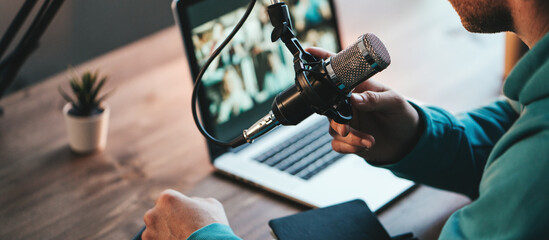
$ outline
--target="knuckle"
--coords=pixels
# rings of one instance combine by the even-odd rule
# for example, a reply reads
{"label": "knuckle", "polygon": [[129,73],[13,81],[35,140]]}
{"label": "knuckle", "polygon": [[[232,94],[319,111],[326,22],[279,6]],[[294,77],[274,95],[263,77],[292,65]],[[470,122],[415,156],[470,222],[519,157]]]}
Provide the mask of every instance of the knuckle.
{"label": "knuckle", "polygon": [[221,202],[214,198],[210,198],[212,197],[208,198],[207,197],[207,201],[213,206],[217,208],[223,208],[223,206]]}
{"label": "knuckle", "polygon": [[329,132],[332,138],[332,140],[335,140],[342,141],[340,140],[346,138],[342,136],[337,132],[338,131],[332,130]]}
{"label": "knuckle", "polygon": [[141,239],[146,240],[150,239],[154,239],[154,237],[152,233],[149,229],[144,229],[146,230],[142,233],[141,238]]}
{"label": "knuckle", "polygon": [[177,191],[176,191],[172,189],[168,189],[164,190],[161,194],[162,195],[176,195]]}
{"label": "knuckle", "polygon": [[144,216],[144,221],[147,226],[149,226],[153,224],[156,220],[156,216],[153,209],[151,209],[147,211]]}
{"label": "knuckle", "polygon": [[353,135],[349,135],[349,144],[351,144],[355,146],[361,146],[361,144],[362,138],[356,135],[352,134]]}
{"label": "knuckle", "polygon": [[358,153],[364,150],[364,147],[359,147],[343,141],[334,141],[336,140],[332,141],[332,149],[337,152],[340,153],[345,154]]}
{"label": "knuckle", "polygon": [[400,111],[401,111],[406,108],[409,104],[407,100],[402,96],[396,92],[391,90],[392,91],[389,91],[391,98],[392,102],[390,103],[394,106]]}
{"label": "knuckle", "polygon": [[194,202],[200,203],[198,202],[204,202],[205,200],[205,198],[201,197],[193,196],[189,198]]}
{"label": "knuckle", "polygon": [[210,197],[206,198],[205,200],[211,203],[220,204],[220,203],[217,199]]}
{"label": "knuckle", "polygon": [[345,126],[341,124],[336,123],[332,123],[330,126],[329,132],[331,136],[335,137],[338,136],[343,136],[345,131]]}
{"label": "knuckle", "polygon": [[162,192],[158,198],[158,203],[161,204],[169,204],[175,201],[177,198],[176,193],[175,195],[174,190],[164,190],[166,191]]}
{"label": "knuckle", "polygon": [[329,133],[332,137],[336,137],[338,134],[335,132],[336,131],[331,128],[329,128]]}
{"label": "knuckle", "polygon": [[341,154],[338,142],[336,140],[332,140],[331,145],[332,145],[332,149],[337,152],[340,152]]}
{"label": "knuckle", "polygon": [[387,92],[388,96],[390,96],[393,102],[396,103],[401,104],[406,102],[407,101],[396,92],[392,90]]}
{"label": "knuckle", "polygon": [[334,130],[337,129],[339,124],[332,120],[330,123],[330,128]]}
{"label": "knuckle", "polygon": [[375,105],[375,104],[379,103],[380,99],[379,100],[379,95],[377,93],[369,91],[368,91],[361,93],[363,94],[365,99],[371,104]]}
{"label": "knuckle", "polygon": [[333,140],[332,143],[332,149],[337,152],[340,153],[347,153],[343,147],[343,144],[339,141]]}

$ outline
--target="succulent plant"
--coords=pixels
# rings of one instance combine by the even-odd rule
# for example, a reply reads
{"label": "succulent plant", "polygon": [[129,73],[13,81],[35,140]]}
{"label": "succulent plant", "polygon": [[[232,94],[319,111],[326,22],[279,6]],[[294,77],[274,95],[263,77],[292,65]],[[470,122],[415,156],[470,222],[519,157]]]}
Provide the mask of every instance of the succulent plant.
{"label": "succulent plant", "polygon": [[100,91],[107,80],[107,76],[100,77],[98,71],[93,72],[87,71],[80,76],[76,71],[70,68],[72,77],[70,77],[69,82],[73,93],[75,97],[74,99],[70,96],[59,86],[59,91],[62,96],[67,102],[71,103],[72,107],[69,111],[69,114],[76,116],[89,116],[100,113],[104,110],[101,105],[102,101],[108,97],[113,92],[111,91],[100,97],[99,96]]}

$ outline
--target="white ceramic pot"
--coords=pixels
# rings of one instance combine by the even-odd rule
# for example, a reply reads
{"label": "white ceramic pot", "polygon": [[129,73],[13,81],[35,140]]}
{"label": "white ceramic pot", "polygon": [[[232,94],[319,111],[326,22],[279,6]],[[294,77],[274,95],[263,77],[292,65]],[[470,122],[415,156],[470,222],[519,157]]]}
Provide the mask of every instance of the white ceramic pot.
{"label": "white ceramic pot", "polygon": [[107,140],[110,109],[108,105],[104,105],[104,110],[101,114],[97,114],[89,117],[73,116],[68,113],[71,108],[71,104],[67,103],[63,109],[68,134],[69,144],[72,150],[78,153],[88,153],[105,149]]}

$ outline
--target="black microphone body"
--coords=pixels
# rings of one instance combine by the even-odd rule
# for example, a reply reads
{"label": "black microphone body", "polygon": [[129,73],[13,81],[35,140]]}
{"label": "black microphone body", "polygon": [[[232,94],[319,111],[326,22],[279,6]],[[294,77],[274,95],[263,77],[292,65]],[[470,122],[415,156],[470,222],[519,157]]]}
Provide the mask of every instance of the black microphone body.
{"label": "black microphone body", "polygon": [[303,96],[300,90],[297,85],[293,85],[279,94],[277,96],[274,100],[271,107],[272,108],[272,112],[281,125],[295,125],[302,121],[315,112],[311,106],[313,106]]}
{"label": "black microphone body", "polygon": [[327,79],[327,74],[323,66],[324,62],[317,64],[310,72],[302,72],[296,76],[296,84],[290,87],[279,94],[275,98],[272,105],[271,110],[281,125],[296,125],[315,112],[319,114],[325,115],[327,110],[346,96],[344,92],[335,90],[336,86]]}

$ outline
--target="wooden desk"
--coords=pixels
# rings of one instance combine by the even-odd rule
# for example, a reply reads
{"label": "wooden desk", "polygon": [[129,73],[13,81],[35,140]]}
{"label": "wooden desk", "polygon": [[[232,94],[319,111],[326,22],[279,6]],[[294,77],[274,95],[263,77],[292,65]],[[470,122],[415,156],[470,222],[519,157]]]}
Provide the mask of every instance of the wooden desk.
{"label": "wooden desk", "polygon": [[[59,85],[66,85],[66,74],[62,73],[41,83],[8,96],[0,101],[6,111],[0,118],[0,239],[128,239],[143,226],[142,215],[153,206],[155,197],[164,189],[171,188],[193,195],[218,198],[224,205],[234,231],[245,239],[270,239],[267,220],[301,211],[307,208],[274,195],[214,174],[208,158],[204,140],[193,125],[190,112],[190,75],[182,50],[178,31],[173,27],[128,46],[105,55],[77,67],[81,70],[98,68],[111,76],[107,88],[116,88],[116,92],[108,101],[112,110],[108,147],[104,152],[83,156],[72,154],[68,147],[65,128],[61,109],[64,102],[56,90]],[[503,58],[493,41],[494,36],[483,37],[462,33],[457,19],[447,19],[447,14],[452,14],[452,7],[437,0],[399,1],[395,0],[377,1],[375,6],[369,1],[352,0],[339,5],[344,43],[349,43],[362,32],[356,29],[377,33],[392,53],[393,65],[377,78],[399,91],[427,103],[433,103],[457,111],[484,103],[498,95],[500,81]],[[422,239],[435,239],[447,218],[454,210],[469,202],[464,196],[421,186],[379,214],[380,219],[391,234],[412,231]],[[457,21],[457,27],[449,29],[440,22]],[[469,59],[468,66],[456,67],[465,59]],[[390,15],[402,18],[388,18],[384,13]],[[481,76],[482,82],[471,76]],[[397,9],[395,5],[408,5]],[[418,26],[430,26],[426,30]]]}

